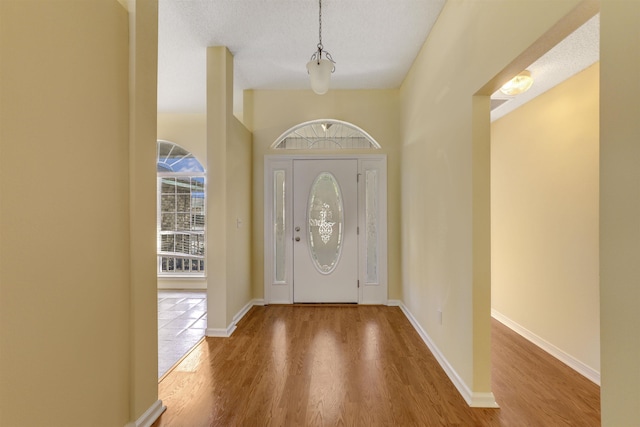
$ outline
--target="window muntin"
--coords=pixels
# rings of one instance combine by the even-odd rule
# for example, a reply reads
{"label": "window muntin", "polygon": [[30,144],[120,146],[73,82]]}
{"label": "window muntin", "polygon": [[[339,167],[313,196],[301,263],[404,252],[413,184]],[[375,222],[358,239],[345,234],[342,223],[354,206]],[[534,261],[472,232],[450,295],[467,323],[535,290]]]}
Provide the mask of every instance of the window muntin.
{"label": "window muntin", "polygon": [[159,140],[157,143],[157,172],[164,172],[183,173],[192,172],[198,174],[204,174],[205,170],[201,163],[197,160],[194,155],[178,145],[168,141]]}
{"label": "window muntin", "polygon": [[206,213],[204,168],[193,155],[176,144],[166,141],[158,141],[157,175],[158,207],[157,218],[158,250],[158,274],[163,275],[205,275],[205,223]]}

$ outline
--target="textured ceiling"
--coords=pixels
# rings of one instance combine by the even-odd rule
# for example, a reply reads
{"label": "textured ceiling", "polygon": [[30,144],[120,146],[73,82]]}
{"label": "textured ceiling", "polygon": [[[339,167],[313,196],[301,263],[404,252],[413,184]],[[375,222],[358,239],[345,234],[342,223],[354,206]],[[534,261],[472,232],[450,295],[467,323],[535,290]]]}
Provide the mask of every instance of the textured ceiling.
{"label": "textured ceiling", "polygon": [[[239,112],[242,106],[242,89],[309,89],[306,64],[318,44],[318,0],[159,0],[158,111],[163,112],[206,112],[206,46],[227,46],[234,56],[234,111]],[[374,89],[397,88],[401,83],[444,5],[444,0],[322,0],[323,46],[336,60],[336,71],[331,80],[331,89]],[[492,119],[495,120],[598,60],[599,20],[597,16],[529,67],[536,82],[530,91],[507,101],[492,111]],[[509,98],[497,93],[491,98]]]}
{"label": "textured ceiling", "polygon": [[547,91],[563,81],[585,69],[599,60],[599,14],[592,18],[527,68],[531,72],[534,82],[530,90],[522,94],[514,96],[507,96],[498,91],[492,95],[492,99],[503,99],[508,100],[492,110],[491,116],[492,120],[496,120],[541,94]]}
{"label": "textured ceiling", "polygon": [[[159,111],[184,112],[205,112],[206,64],[206,46],[227,46],[234,56],[234,71],[235,101],[242,101],[240,90],[246,89],[305,89],[309,87],[306,63],[315,51],[318,43],[318,0],[159,0],[159,44],[158,105]],[[323,45],[336,62],[336,73],[332,76],[331,89],[342,89],[398,88],[443,7],[446,0],[323,0],[322,7]]]}

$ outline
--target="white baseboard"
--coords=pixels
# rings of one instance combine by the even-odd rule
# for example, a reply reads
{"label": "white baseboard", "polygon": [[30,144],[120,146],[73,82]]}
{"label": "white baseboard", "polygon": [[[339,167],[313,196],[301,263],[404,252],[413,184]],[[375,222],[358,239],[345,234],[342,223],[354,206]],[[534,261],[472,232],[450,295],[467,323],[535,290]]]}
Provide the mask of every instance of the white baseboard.
{"label": "white baseboard", "polygon": [[596,384],[600,386],[600,372],[594,369],[575,358],[527,329],[494,309],[491,312],[492,317],[534,344],[579,373]]}
{"label": "white baseboard", "polygon": [[388,300],[388,306],[399,306],[414,328],[418,333],[447,375],[461,395],[470,407],[489,408],[497,408],[499,407],[494,397],[493,393],[477,393],[472,391],[452,367],[436,345],[402,301],[396,300]]}
{"label": "white baseboard", "polygon": [[237,324],[247,313],[253,306],[260,306],[264,305],[264,299],[254,299],[250,301],[235,314],[230,325],[228,325],[226,329],[218,328],[207,328],[204,334],[208,337],[230,337],[235,330]]}
{"label": "white baseboard", "polygon": [[471,401],[467,401],[470,407],[483,408],[500,408],[496,401],[493,393],[491,392],[486,393],[472,392],[471,395]]}
{"label": "white baseboard", "polygon": [[232,321],[235,326],[247,313],[252,307],[257,305],[259,306],[263,306],[264,304],[264,300],[262,299],[254,299],[250,301],[244,306],[244,307],[240,309],[238,313],[234,316]]}
{"label": "white baseboard", "polygon": [[166,406],[163,405],[161,400],[155,401],[148,410],[144,413],[134,422],[129,423],[124,427],[150,427],[160,416],[166,409]]}
{"label": "white baseboard", "polygon": [[234,332],[236,328],[234,324],[230,325],[226,328],[206,328],[205,332],[205,336],[210,337],[229,337]]}

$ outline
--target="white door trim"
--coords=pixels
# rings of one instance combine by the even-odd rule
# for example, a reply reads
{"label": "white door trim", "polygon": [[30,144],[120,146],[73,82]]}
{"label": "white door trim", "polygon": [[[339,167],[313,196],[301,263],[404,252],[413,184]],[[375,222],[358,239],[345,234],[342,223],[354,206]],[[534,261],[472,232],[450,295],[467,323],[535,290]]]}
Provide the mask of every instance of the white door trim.
{"label": "white door trim", "polygon": [[[293,216],[293,204],[291,189],[291,182],[293,175],[293,160],[319,160],[353,159],[358,161],[358,172],[360,179],[358,185],[358,226],[360,231],[358,237],[358,279],[360,284],[358,292],[358,303],[363,304],[387,304],[388,293],[387,272],[387,195],[386,154],[315,155],[282,154],[284,155],[265,155],[264,161],[264,299],[266,304],[293,304],[293,225],[291,220]],[[376,255],[378,262],[372,279],[371,269],[367,274],[367,244],[366,199],[365,194],[366,176],[375,176],[377,181],[376,200],[377,214],[376,235],[377,249]],[[284,267],[280,274],[280,281],[275,278],[275,254],[274,221],[275,217],[274,204],[274,175],[277,171],[284,173],[285,193],[283,211],[285,219],[284,238],[280,247],[285,259]]]}

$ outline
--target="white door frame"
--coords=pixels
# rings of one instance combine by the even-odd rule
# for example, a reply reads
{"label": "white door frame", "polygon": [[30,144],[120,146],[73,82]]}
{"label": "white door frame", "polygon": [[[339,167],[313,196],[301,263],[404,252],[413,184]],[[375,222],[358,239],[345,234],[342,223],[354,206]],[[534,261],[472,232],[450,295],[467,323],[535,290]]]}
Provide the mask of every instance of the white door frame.
{"label": "white door frame", "polygon": [[[266,304],[293,304],[293,226],[292,222],[293,214],[292,181],[294,160],[320,160],[353,159],[358,161],[358,278],[359,282],[358,297],[358,304],[387,304],[388,297],[387,268],[387,180],[386,155],[382,154],[316,155],[305,155],[286,154],[282,155],[264,155],[264,299]],[[276,278],[276,242],[274,230],[275,218],[275,191],[274,178],[276,173],[284,175],[284,203],[282,207],[284,215],[284,237],[278,249],[284,257],[284,266],[279,273],[280,277]],[[376,211],[376,222],[367,224],[366,211],[367,206]],[[376,256],[375,268],[367,270],[367,258]],[[367,230],[375,228],[375,238],[367,237]],[[365,189],[369,182],[369,204]],[[367,246],[375,247],[375,251],[368,251]]]}

